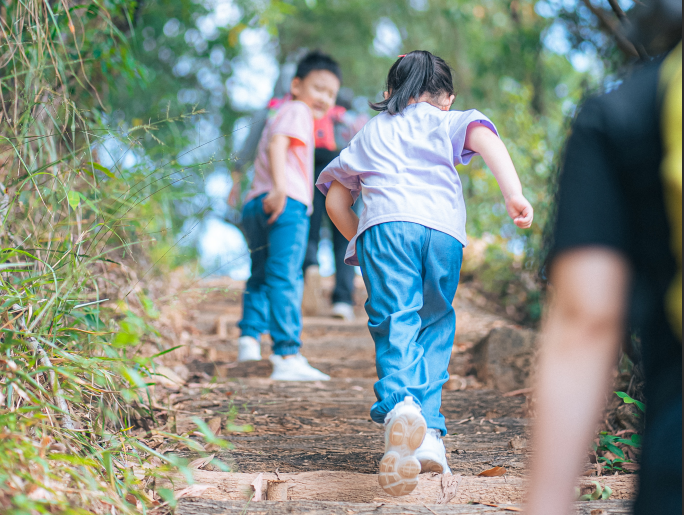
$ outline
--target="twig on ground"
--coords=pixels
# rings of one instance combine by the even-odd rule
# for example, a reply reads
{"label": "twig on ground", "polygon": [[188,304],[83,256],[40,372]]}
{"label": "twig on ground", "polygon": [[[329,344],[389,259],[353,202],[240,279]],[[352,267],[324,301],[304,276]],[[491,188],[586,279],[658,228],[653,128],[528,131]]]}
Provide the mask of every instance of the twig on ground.
{"label": "twig on ground", "polygon": [[[60,387],[59,382],[53,369],[52,364],[47,354],[36,338],[26,334],[26,342],[31,349],[39,356],[39,364],[44,367],[48,368],[48,377],[54,392],[55,404],[59,407],[62,412],[62,428],[70,430],[75,430],[75,425],[71,418],[68,404]],[[23,332],[28,334],[28,331],[24,315],[25,309],[18,304],[14,304],[11,309],[15,312],[20,311],[21,315],[18,319],[18,323]]]}
{"label": "twig on ground", "polygon": [[511,397],[523,395],[526,395],[533,392],[533,388],[524,388],[522,389],[516,390],[508,392],[502,395],[505,397]]}

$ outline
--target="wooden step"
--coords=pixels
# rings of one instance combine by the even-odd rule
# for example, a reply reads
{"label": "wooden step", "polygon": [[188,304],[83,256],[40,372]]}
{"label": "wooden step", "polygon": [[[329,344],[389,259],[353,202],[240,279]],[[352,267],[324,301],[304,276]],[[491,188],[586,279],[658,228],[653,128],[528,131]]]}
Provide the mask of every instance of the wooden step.
{"label": "wooden step", "polygon": [[[294,501],[316,501],[397,504],[434,504],[442,497],[443,489],[442,476],[437,474],[421,474],[418,487],[409,495],[400,497],[391,497],[380,488],[376,474],[324,471],[314,471],[294,474],[279,474],[278,478],[288,482],[288,499]],[[525,480],[520,477],[496,477],[452,476],[451,480],[457,482],[455,495],[449,502],[450,506],[477,502],[499,504],[522,504],[525,491]],[[195,470],[192,475],[195,483],[210,487],[200,494],[202,498],[220,501],[237,501],[249,499],[253,491],[252,485],[259,474],[224,473]],[[636,475],[598,477],[599,483],[610,487],[613,492],[611,500],[631,500],[636,490]],[[186,478],[177,474],[173,479],[173,488],[177,491],[187,486]],[[276,475],[263,473],[263,498],[266,498],[266,485],[268,480],[276,480]],[[157,486],[171,487],[171,483],[167,479]],[[590,484],[589,480],[583,477],[577,484]]]}
{"label": "wooden step", "polygon": [[[509,505],[496,507],[480,505],[430,505],[410,504],[398,505],[331,502],[297,501],[279,502],[265,501],[249,503],[245,501],[217,501],[205,499],[194,498],[190,499],[181,499],[176,511],[176,515],[283,515],[287,514],[310,515],[475,515],[499,513],[514,513],[507,507],[521,508]],[[590,515],[597,510],[605,510],[600,515],[631,515],[632,505],[631,501],[600,501],[592,502],[576,503],[576,515]]]}

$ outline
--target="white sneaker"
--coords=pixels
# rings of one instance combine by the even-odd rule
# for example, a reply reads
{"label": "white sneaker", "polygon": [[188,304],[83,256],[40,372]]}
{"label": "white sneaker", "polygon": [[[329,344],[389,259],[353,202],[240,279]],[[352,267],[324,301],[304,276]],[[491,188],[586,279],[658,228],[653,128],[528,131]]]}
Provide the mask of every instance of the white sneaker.
{"label": "white sneaker", "polygon": [[298,354],[293,357],[286,359],[280,356],[274,354],[269,357],[274,369],[271,378],[272,380],[283,381],[329,381],[331,377],[312,367],[302,355]]}
{"label": "white sneaker", "polygon": [[385,417],[385,453],[380,463],[379,483],[385,492],[393,496],[409,495],[418,485],[418,477],[421,471],[421,464],[415,456],[416,451],[421,445],[427,431],[427,424],[419,408],[414,402],[412,397],[408,396],[401,402]]}
{"label": "white sneaker", "polygon": [[447,462],[445,447],[441,437],[441,432],[436,429],[429,429],[421,445],[415,454],[420,463],[422,473],[429,472],[433,472],[441,474],[450,474],[451,472]]}
{"label": "white sneaker", "polygon": [[262,359],[261,352],[261,348],[259,342],[254,338],[250,336],[243,336],[238,339],[238,362],[259,361]]}
{"label": "white sneaker", "polygon": [[355,318],[354,309],[352,305],[345,303],[340,302],[333,304],[332,309],[332,315],[333,317],[342,319],[346,321],[353,321]]}

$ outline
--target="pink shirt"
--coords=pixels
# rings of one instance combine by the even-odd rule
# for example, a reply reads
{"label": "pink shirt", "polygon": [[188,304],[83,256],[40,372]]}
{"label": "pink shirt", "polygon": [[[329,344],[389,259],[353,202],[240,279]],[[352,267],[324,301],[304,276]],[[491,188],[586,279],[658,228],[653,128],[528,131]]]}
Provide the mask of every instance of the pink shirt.
{"label": "pink shirt", "polygon": [[272,185],[268,147],[273,135],[283,135],[290,138],[291,144],[287,154],[285,170],[287,182],[287,196],[308,206],[308,215],[312,212],[314,156],[314,120],[312,112],[306,104],[300,101],[287,101],[279,108],[267,123],[260,140],[255,163],[255,171],[251,189],[246,198],[246,202],[272,190]]}

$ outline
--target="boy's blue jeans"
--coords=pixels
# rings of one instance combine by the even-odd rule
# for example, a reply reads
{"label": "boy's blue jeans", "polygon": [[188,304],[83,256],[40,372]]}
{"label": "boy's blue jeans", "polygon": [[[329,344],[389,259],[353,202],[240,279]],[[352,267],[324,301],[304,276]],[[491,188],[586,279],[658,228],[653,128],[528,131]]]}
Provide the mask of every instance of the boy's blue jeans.
{"label": "boy's blue jeans", "polygon": [[264,332],[270,332],[274,354],[283,356],[297,354],[301,345],[301,307],[303,288],[302,266],[306,250],[309,230],[309,219],[306,205],[289,198],[284,211],[272,226],[268,224],[269,215],[264,212],[262,201],[265,194],[248,202],[243,209],[242,226],[251,254],[251,276],[247,283],[243,301],[243,317],[238,325],[242,336],[251,336],[259,340]]}
{"label": "boy's blue jeans", "polygon": [[440,413],[442,388],[449,378],[448,369],[455,337],[455,313],[452,304],[458,285],[464,246],[456,239],[444,233],[414,223],[402,222],[389,222],[368,228],[357,241],[357,252],[369,297],[365,307],[369,317],[369,328],[376,345],[376,366],[379,379],[374,388],[378,401],[371,407],[371,419],[382,424],[386,415],[407,396],[411,396],[421,405],[428,427],[439,430],[446,436],[445,417]]}

